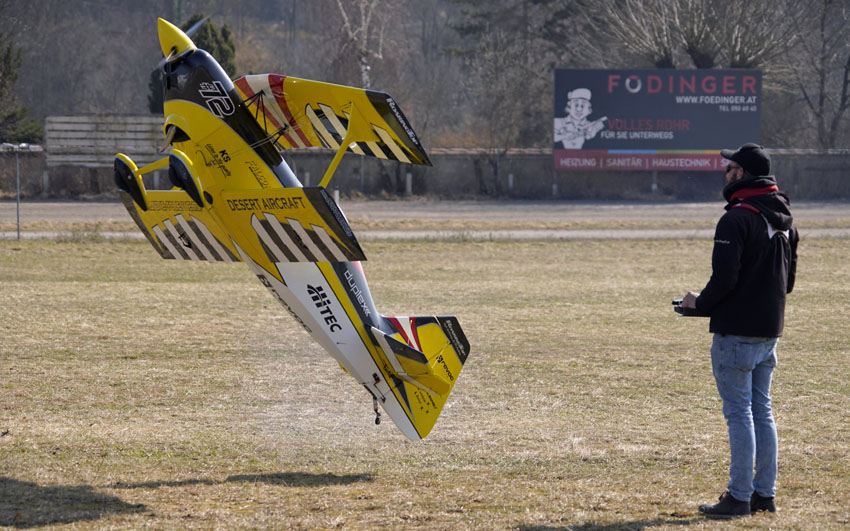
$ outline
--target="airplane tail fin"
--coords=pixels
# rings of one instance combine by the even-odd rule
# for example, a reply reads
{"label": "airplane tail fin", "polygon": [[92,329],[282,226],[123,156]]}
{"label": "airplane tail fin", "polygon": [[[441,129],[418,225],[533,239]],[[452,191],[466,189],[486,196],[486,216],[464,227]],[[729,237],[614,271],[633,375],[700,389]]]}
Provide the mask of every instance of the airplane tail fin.
{"label": "airplane tail fin", "polygon": [[455,317],[384,317],[395,333],[388,333],[373,327],[371,332],[386,360],[386,366],[394,379],[396,389],[404,399],[407,412],[420,437],[425,437],[433,427],[449,396],[468,355],[469,344]]}

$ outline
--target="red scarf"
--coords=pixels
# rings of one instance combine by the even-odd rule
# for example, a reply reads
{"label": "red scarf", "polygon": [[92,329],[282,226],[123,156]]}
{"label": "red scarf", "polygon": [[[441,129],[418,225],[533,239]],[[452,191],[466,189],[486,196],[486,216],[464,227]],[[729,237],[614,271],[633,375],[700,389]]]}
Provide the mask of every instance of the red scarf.
{"label": "red scarf", "polygon": [[733,202],[737,200],[744,200],[756,196],[778,191],[779,189],[777,185],[771,185],[771,186],[759,188],[743,188],[733,193],[729,202]]}

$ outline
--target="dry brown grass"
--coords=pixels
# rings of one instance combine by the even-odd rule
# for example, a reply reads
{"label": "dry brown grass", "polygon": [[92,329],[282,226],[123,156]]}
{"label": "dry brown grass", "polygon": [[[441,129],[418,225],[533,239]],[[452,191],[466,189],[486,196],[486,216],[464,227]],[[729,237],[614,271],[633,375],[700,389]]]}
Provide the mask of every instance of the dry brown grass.
{"label": "dry brown grass", "polygon": [[[707,321],[675,317],[668,300],[705,283],[711,243],[690,241],[464,242],[368,242],[365,270],[379,308],[386,314],[457,314],[472,344],[472,353],[441,419],[425,442],[410,443],[388,422],[374,426],[369,396],[326,355],[241,265],[163,262],[145,242],[0,242],[0,525],[27,527],[56,523],[101,528],[421,528],[618,529],[716,527],[697,516],[696,506],[717,496],[725,485],[728,454],[724,424],[709,367]],[[850,239],[803,241],[798,286],[790,300],[774,395],[780,438],[779,514],[754,516],[722,527],[836,529],[850,524],[847,406],[850,402],[849,335],[843,322],[850,311]]]}
{"label": "dry brown grass", "polygon": [[[115,232],[139,231],[137,226],[128,216],[128,220],[105,220],[94,222],[83,222],[81,221],[71,222],[64,220],[29,220],[25,219],[21,221],[21,232],[64,231],[82,233]],[[0,232],[13,232],[17,230],[17,223],[15,219],[10,217],[11,219],[0,221]]]}

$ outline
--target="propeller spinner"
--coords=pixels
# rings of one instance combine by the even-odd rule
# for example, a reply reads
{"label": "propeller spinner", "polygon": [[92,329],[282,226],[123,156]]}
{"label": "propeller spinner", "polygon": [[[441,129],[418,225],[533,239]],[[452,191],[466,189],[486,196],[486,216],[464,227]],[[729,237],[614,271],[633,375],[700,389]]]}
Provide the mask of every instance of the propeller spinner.
{"label": "propeller spinner", "polygon": [[165,58],[164,62],[170,61],[186,53],[194,51],[196,47],[191,38],[178,27],[159,17],[158,22],[158,32],[161,49]]}

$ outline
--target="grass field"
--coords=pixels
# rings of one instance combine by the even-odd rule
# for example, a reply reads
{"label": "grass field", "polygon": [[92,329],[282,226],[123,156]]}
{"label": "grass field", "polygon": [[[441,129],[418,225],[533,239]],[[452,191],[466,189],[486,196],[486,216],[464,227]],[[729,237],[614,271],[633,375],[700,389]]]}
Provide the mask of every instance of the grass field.
{"label": "grass field", "polygon": [[710,370],[708,320],[676,317],[668,301],[703,286],[709,275],[710,242],[676,240],[539,242],[483,241],[369,242],[365,271],[379,310],[388,315],[456,314],[473,348],[444,413],[427,440],[407,441],[389,420],[374,426],[371,398],[318,347],[242,264],[199,264],[161,260],[146,242],[80,240],[0,242],[0,525],[27,528],[50,524],[102,528],[302,528],[571,529],[718,528],[836,529],[850,526],[850,369],[850,335],[844,322],[850,311],[850,239],[819,239],[802,241],[797,286],[790,298],[773,395],[780,438],[779,511],[721,525],[701,519],[696,505],[715,500],[727,482],[728,449],[725,427]]}

